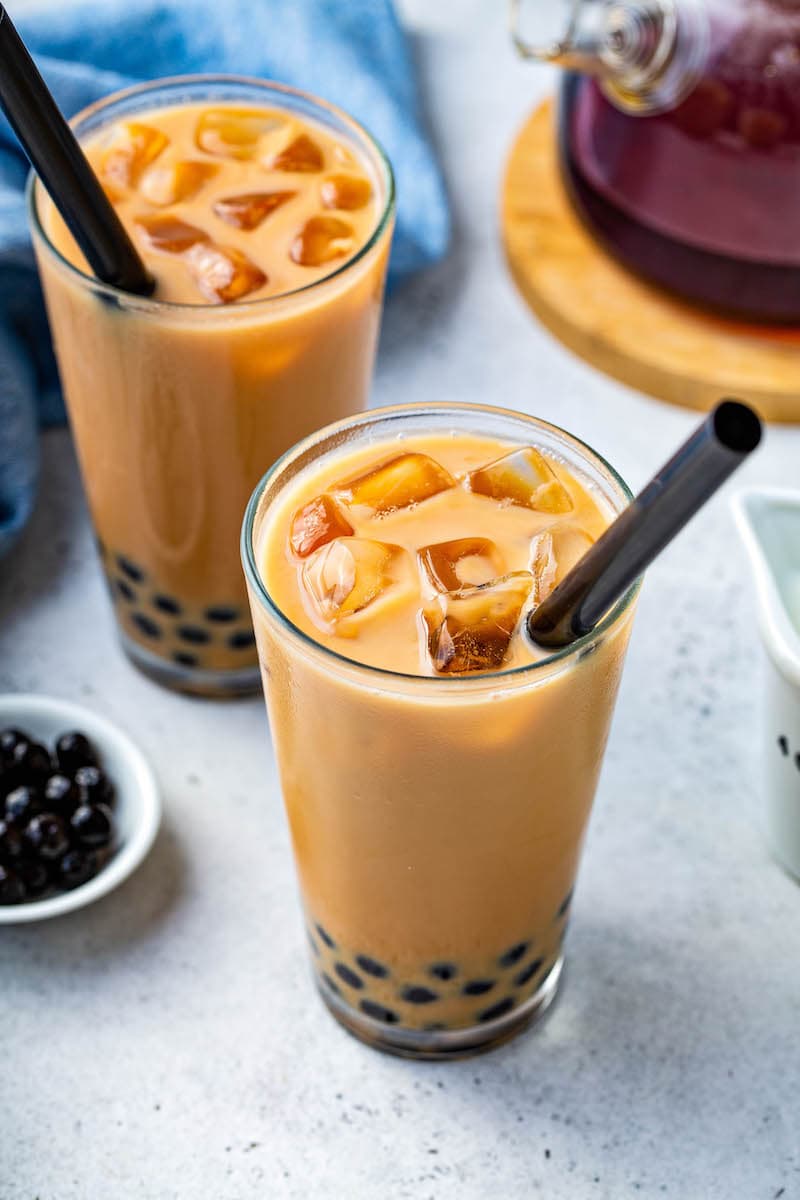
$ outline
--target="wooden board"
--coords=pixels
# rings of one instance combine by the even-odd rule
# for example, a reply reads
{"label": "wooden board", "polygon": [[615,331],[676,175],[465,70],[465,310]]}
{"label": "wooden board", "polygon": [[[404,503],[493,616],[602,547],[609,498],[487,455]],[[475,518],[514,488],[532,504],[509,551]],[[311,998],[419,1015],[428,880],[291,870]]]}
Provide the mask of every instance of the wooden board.
{"label": "wooden board", "polygon": [[538,107],[523,127],[510,153],[502,193],[502,228],[506,254],[515,281],[534,312],[563,343],[594,366],[633,387],[667,401],[705,410],[723,396],[735,396],[750,401],[767,421],[800,422],[800,330],[751,326],[720,318],[684,304],[640,280],[619,265],[596,244],[573,212],[559,174],[552,102]]}

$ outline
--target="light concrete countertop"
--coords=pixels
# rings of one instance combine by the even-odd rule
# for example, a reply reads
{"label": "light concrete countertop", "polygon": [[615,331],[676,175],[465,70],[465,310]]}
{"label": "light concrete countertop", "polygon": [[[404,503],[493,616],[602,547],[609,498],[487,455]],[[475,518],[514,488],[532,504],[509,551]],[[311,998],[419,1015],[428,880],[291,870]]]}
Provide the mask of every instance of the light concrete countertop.
{"label": "light concrete countertop", "polygon": [[[131,732],[157,766],[166,807],[165,826],[148,861],[117,893],[81,913],[42,925],[3,929],[0,940],[0,1196],[4,1200],[399,1200],[680,1198],[686,1200],[796,1200],[800,1187],[800,890],[768,857],[760,832],[757,724],[759,660],[751,580],[730,519],[728,486],[651,570],[643,595],[578,889],[562,996],[542,1026],[489,1056],[455,1064],[418,1065],[375,1054],[336,1027],[311,990],[285,823],[262,702],[208,703],[171,696],[135,673],[117,650],[68,434],[46,435],[41,499],[25,539],[0,568],[0,691],[45,691],[98,708]],[[510,141],[546,80],[512,57],[499,4],[493,17],[475,0],[439,7],[408,0],[427,109],[451,190],[457,235],[452,259],[393,298],[388,308],[374,393],[376,404],[440,398],[500,403],[544,416],[581,435],[639,487],[693,426],[697,416],[647,399],[601,377],[556,345],[528,314],[506,273],[497,233],[497,186]],[[771,429],[765,445],[734,483],[798,484],[800,430]]]}

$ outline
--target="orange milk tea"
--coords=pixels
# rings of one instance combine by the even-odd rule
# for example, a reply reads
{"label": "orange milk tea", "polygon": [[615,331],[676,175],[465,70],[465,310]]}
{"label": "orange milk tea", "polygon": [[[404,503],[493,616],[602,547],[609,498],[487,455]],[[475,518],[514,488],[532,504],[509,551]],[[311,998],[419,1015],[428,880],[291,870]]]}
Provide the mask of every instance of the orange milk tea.
{"label": "orange milk tea", "polygon": [[193,86],[155,87],[154,105],[116,114],[113,99],[106,117],[81,136],[85,152],[157,284],[152,301],[99,291],[62,261],[91,274],[50,198],[37,189],[36,201],[44,236],[37,238],[37,249],[62,380],[97,536],[125,647],[137,663],[165,682],[194,691],[237,691],[257,680],[255,649],[237,555],[237,536],[243,510],[260,472],[301,436],[365,405],[372,368],[391,231],[391,178],[384,159],[355,124],[322,106],[317,117],[310,101],[300,111],[290,90],[242,84],[238,100],[188,99]]}
{"label": "orange milk tea", "polygon": [[[318,979],[325,999],[350,1029],[385,1047],[422,1053],[485,1045],[529,1013],[555,988],[578,859],[599,771],[628,634],[627,618],[573,657],[545,655],[524,634],[525,619],[609,524],[614,510],[575,468],[530,441],[527,445],[461,431],[458,419],[454,431],[419,432],[333,452],[303,470],[271,500],[253,540],[255,565],[268,598],[294,631],[278,630],[250,587],[265,688]],[[321,664],[315,644],[336,656]],[[448,1037],[472,1029],[469,1043]]]}

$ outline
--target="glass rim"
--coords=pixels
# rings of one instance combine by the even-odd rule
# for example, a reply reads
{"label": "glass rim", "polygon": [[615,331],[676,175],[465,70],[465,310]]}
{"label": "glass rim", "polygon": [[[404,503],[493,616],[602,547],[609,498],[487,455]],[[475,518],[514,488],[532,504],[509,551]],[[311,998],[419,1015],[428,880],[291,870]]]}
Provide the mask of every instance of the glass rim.
{"label": "glass rim", "polygon": [[431,688],[435,690],[459,687],[463,690],[485,690],[535,677],[546,668],[564,664],[584,651],[615,626],[629,611],[640,590],[643,576],[638,578],[592,630],[567,646],[553,651],[540,659],[501,671],[477,674],[473,676],[445,675],[429,676],[397,671],[357,661],[315,639],[294,623],[283,611],[269,593],[256,564],[253,534],[257,514],[264,493],[269,485],[290,462],[323,441],[333,438],[342,431],[369,424],[384,417],[401,420],[404,416],[423,413],[438,414],[462,412],[504,416],[523,421],[557,436],[604,469],[629,503],[635,498],[627,483],[609,462],[586,442],[551,422],[508,408],[476,403],[451,401],[431,403],[421,402],[375,408],[328,425],[294,445],[272,464],[254,489],[244,514],[240,542],[240,551],[246,579],[263,609],[306,650],[310,649],[337,665],[376,679],[389,679],[407,686]]}
{"label": "glass rim", "polygon": [[144,311],[194,313],[198,310],[209,310],[229,317],[238,312],[251,312],[260,306],[301,296],[347,273],[365,258],[380,241],[396,210],[396,184],[392,164],[381,143],[366,126],[337,105],[302,89],[276,81],[232,73],[200,73],[169,76],[132,85],[101,97],[72,116],[68,122],[73,131],[82,122],[116,103],[164,87],[198,84],[239,84],[298,98],[331,114],[362,136],[373,150],[383,171],[386,190],[382,211],[369,238],[352,257],[323,277],[284,292],[226,306],[167,301],[136,295],[100,280],[71,263],[53,243],[44,229],[39,214],[35,191],[40,177],[32,167],[28,173],[25,190],[28,219],[32,230],[60,266],[81,283],[118,302]]}

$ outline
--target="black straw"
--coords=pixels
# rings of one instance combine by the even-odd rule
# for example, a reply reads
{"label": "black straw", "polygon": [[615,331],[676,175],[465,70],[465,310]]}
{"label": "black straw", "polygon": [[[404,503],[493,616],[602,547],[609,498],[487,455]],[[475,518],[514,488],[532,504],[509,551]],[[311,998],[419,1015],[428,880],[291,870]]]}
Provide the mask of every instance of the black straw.
{"label": "black straw", "polygon": [[566,646],[592,630],[616,601],[620,599],[653,560],[758,445],[762,435],[761,421],[749,407],[734,400],[722,401],[647,486],[619,516],[551,594],[528,618],[528,633],[536,643],[549,648]]}
{"label": "black straw", "polygon": [[94,174],[73,133],[57,106],[4,7],[0,3],[0,103],[23,148],[98,279],[130,293],[148,295],[153,292],[154,284],[124,227]]}

